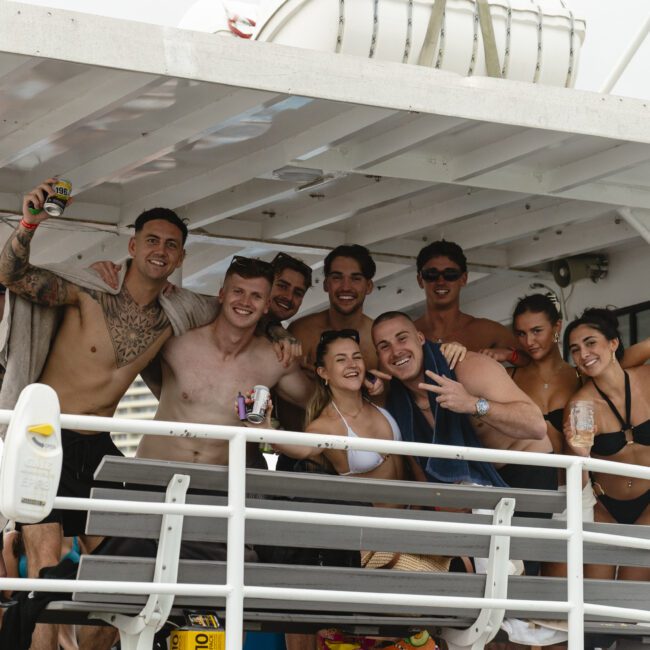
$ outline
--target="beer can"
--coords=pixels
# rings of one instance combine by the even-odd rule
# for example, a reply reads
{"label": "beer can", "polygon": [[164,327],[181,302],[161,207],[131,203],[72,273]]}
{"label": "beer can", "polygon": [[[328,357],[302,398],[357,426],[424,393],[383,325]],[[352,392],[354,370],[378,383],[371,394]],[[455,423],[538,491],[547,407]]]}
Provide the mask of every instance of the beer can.
{"label": "beer can", "polygon": [[60,216],[63,212],[71,195],[72,186],[69,180],[63,179],[58,179],[52,186],[53,194],[47,197],[42,208],[51,216],[56,217]]}
{"label": "beer can", "polygon": [[253,390],[253,404],[251,409],[247,414],[247,420],[252,423],[259,424],[263,422],[265,417],[267,407],[270,395],[270,391],[268,387],[261,385],[256,385]]}

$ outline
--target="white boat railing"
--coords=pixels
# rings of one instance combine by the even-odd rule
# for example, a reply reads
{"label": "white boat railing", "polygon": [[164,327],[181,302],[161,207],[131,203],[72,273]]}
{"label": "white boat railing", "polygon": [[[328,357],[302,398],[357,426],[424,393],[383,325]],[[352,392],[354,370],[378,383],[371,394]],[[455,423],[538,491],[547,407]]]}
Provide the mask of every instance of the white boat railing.
{"label": "white boat railing", "polygon": [[[569,648],[582,650],[584,642],[584,615],[594,615],[650,623],[650,611],[583,603],[583,542],[650,550],[650,539],[582,531],[582,471],[588,470],[641,479],[650,480],[650,468],[589,458],[548,454],[345,437],[232,426],[122,419],[74,415],[60,415],[61,427],[77,430],[125,432],[147,435],[228,440],[229,446],[228,506],[119,501],[56,497],[54,508],[125,513],[173,514],[228,518],[226,583],[222,585],[171,583],[97,581],[77,581],[74,586],[75,593],[94,593],[144,595],[159,594],[226,598],[226,650],[240,650],[243,643],[243,600],[248,598],[423,606],[451,606],[464,609],[514,609],[522,611],[568,613]],[[246,519],[251,520],[330,524],[340,526],[359,526],[410,531],[421,531],[563,540],[567,541],[567,601],[552,601],[378,593],[247,586],[244,582],[244,533]],[[246,484],[246,442],[271,442],[346,450],[350,449],[416,456],[565,468],[567,475],[567,506],[566,529],[417,521],[391,518],[249,508],[245,506]],[[0,578],[0,590],[71,592],[70,582],[49,579]],[[13,411],[0,410],[0,423],[8,423]]]}

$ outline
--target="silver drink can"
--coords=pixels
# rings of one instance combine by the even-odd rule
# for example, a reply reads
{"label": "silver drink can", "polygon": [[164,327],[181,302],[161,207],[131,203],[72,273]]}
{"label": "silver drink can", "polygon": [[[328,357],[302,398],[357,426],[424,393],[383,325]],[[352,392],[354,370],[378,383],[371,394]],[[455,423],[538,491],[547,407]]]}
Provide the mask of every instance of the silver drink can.
{"label": "silver drink can", "polygon": [[270,391],[268,387],[261,385],[256,385],[253,390],[253,402],[251,410],[247,414],[247,419],[250,423],[259,424],[264,421],[267,407],[270,395]]}
{"label": "silver drink can", "polygon": [[66,179],[59,179],[53,183],[52,188],[54,193],[47,198],[44,203],[43,208],[47,214],[54,217],[58,217],[63,213],[71,194],[72,184]]}

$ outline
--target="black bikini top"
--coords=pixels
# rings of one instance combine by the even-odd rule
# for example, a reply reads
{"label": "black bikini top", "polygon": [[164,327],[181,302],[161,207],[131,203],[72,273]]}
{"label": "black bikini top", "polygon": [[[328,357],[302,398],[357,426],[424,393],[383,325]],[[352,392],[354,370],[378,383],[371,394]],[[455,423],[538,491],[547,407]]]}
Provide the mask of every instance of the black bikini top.
{"label": "black bikini top", "polygon": [[[562,432],[563,428],[563,409],[559,408],[551,411],[543,415],[544,419],[550,423],[554,428],[561,432]],[[514,378],[515,374],[517,370],[516,366],[512,368],[511,378]]]}
{"label": "black bikini top", "polygon": [[554,428],[560,432],[562,432],[563,428],[563,414],[564,410],[560,408],[550,411],[543,416],[545,420],[549,422]]}
{"label": "black bikini top", "polygon": [[609,397],[597,386],[596,382],[592,380],[593,385],[617,418],[621,425],[621,430],[617,432],[601,433],[595,436],[592,452],[600,456],[610,456],[616,454],[627,445],[635,443],[641,444],[646,446],[650,445],[650,419],[635,426],[631,426],[631,393],[629,375],[624,370],[625,380],[625,420],[621,415]]}

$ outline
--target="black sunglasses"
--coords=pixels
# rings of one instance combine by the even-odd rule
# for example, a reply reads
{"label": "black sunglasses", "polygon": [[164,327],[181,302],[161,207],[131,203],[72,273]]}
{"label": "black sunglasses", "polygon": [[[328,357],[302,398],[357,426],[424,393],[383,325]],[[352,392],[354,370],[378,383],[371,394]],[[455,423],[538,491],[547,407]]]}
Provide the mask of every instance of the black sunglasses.
{"label": "black sunglasses", "polygon": [[276,273],[287,268],[293,269],[300,273],[305,277],[307,288],[311,287],[312,281],[312,268],[301,260],[283,252],[278,252],[270,263]]}
{"label": "black sunglasses", "polygon": [[271,263],[255,258],[251,258],[238,255],[234,255],[227,271],[242,272],[242,277],[264,277],[273,283],[274,277],[274,271]]}
{"label": "black sunglasses", "polygon": [[441,277],[446,281],[457,281],[462,277],[463,273],[460,269],[452,268],[446,268],[441,271],[434,268],[420,270],[420,277],[426,282],[435,282]]}
{"label": "black sunglasses", "polygon": [[358,345],[360,342],[360,336],[358,331],[350,328],[351,329],[331,330],[326,330],[320,335],[319,345],[325,345],[337,339],[346,338],[353,339]]}

